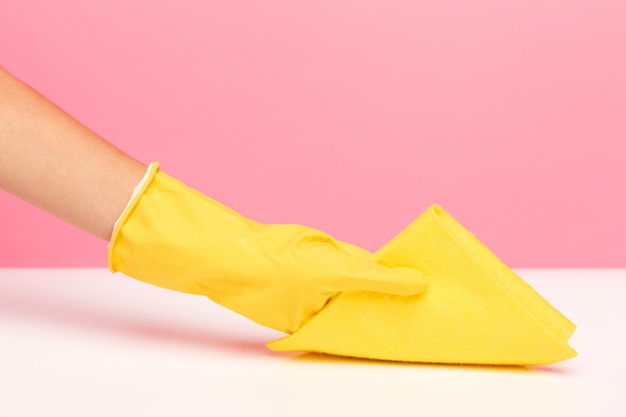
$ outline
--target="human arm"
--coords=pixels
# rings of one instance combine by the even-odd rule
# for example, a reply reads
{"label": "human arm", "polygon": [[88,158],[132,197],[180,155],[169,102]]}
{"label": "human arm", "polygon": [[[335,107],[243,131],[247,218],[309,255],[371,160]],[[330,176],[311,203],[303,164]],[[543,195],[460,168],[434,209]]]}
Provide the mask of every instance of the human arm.
{"label": "human arm", "polygon": [[146,282],[173,290],[203,295],[263,325],[291,333],[303,325],[339,292],[364,290],[405,295],[416,294],[424,290],[426,283],[420,271],[398,268],[388,268],[374,262],[371,253],[348,243],[341,242],[318,230],[299,225],[265,225],[247,218],[160,171],[157,164],[151,164],[148,176],[131,200],[131,196],[147,168],[111,145],[29,87],[0,68],[0,187],[88,232],[109,240],[109,268]]}
{"label": "human arm", "polygon": [[33,89],[0,67],[0,188],[94,235],[106,240],[110,238],[115,220],[120,216],[134,188],[146,171],[146,166],[127,155],[104,140]]}

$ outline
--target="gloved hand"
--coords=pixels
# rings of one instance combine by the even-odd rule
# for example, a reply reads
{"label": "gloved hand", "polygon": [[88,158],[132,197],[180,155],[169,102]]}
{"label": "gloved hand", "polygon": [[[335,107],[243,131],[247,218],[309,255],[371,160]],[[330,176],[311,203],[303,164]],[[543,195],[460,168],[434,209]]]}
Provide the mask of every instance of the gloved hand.
{"label": "gloved hand", "polygon": [[109,268],[154,285],[183,292],[205,295],[216,302],[262,325],[289,333],[294,332],[325,306],[328,301],[339,292],[364,290],[401,295],[417,294],[425,289],[426,281],[422,273],[414,269],[385,267],[373,261],[372,254],[353,245],[338,241],[323,232],[300,225],[274,224],[262,224],[248,219],[160,171],[156,163],[151,166],[148,178],[116,224],[109,247]]}

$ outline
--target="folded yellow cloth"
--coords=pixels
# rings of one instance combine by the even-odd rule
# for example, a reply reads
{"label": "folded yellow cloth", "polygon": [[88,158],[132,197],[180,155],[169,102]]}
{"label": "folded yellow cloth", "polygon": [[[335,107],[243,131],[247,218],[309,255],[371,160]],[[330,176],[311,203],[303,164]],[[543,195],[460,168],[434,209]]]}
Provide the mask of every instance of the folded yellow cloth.
{"label": "folded yellow cloth", "polygon": [[429,282],[426,291],[416,296],[398,296],[367,292],[347,292],[337,295],[326,307],[290,336],[268,343],[269,348],[276,351],[305,351],[371,359],[416,362],[461,364],[536,365],[553,363],[576,356],[576,352],[566,343],[576,327],[545,300],[439,206],[432,206],[375,254],[380,262],[389,266],[413,267],[425,273]]}

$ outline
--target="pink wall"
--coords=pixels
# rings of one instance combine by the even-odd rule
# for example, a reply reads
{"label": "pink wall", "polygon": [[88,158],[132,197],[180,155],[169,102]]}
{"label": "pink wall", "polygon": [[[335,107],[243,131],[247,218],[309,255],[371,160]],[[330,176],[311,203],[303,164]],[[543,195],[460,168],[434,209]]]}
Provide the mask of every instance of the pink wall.
{"label": "pink wall", "polygon": [[[314,2],[272,1],[132,0],[91,1],[79,0],[19,0],[0,4],[0,63],[109,140],[144,161],[160,160],[165,171],[261,222],[303,222],[374,251],[432,203],[440,203],[513,267],[626,267],[626,2],[618,0],[411,1],[328,0]],[[0,266],[105,266],[105,245],[0,191]]]}

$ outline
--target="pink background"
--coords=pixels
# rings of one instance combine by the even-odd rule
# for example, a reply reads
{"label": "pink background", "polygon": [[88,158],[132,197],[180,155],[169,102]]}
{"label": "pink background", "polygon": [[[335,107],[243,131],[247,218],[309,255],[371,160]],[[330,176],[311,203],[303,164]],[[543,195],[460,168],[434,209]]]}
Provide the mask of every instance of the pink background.
{"label": "pink background", "polygon": [[[276,1],[126,0],[19,0],[0,3],[0,63],[123,150],[144,161],[160,160],[165,171],[249,216],[264,222],[298,222],[322,229],[340,238],[376,250],[434,201],[442,205],[512,267],[626,267],[626,2],[619,0],[412,1],[329,0],[312,2]],[[0,266],[105,266],[105,244],[0,191]]]}

